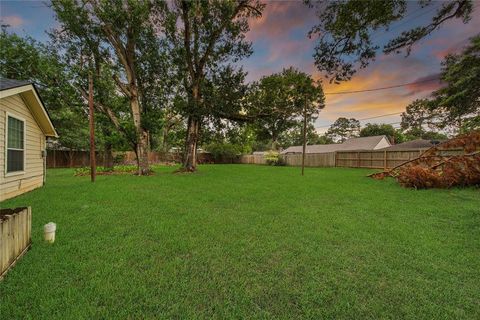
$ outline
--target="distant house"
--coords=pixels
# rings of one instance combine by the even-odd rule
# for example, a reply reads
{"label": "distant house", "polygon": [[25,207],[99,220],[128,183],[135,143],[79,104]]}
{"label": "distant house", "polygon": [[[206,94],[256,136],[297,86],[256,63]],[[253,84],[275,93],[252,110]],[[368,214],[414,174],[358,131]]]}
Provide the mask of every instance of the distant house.
{"label": "distant house", "polygon": [[[306,145],[306,153],[326,153],[338,151],[368,150],[376,150],[384,148],[391,146],[390,142],[386,136],[383,135],[381,136],[361,137],[357,138],[351,138],[340,144],[311,145]],[[281,154],[302,154],[302,146],[292,146],[282,151]]]}
{"label": "distant house", "polygon": [[12,80],[0,78],[0,202],[34,189],[43,185],[45,180],[46,137],[58,137],[55,129],[34,85],[30,82]]}
{"label": "distant house", "polygon": [[443,141],[437,140],[433,140],[418,139],[410,141],[390,146],[386,148],[385,148],[381,150],[395,151],[393,150],[422,149],[427,149],[432,147],[442,142]]}

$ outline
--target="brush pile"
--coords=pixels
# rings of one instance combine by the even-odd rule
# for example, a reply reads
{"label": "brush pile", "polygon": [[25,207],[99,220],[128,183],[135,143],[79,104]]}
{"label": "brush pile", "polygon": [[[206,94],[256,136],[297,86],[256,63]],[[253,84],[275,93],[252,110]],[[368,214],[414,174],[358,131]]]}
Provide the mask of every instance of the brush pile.
{"label": "brush pile", "polygon": [[382,179],[386,177],[394,177],[403,187],[412,187],[417,189],[436,188],[449,188],[455,186],[467,186],[480,185],[480,131],[474,131],[449,140],[427,150],[417,158],[407,162],[390,170],[370,175],[374,179]]}

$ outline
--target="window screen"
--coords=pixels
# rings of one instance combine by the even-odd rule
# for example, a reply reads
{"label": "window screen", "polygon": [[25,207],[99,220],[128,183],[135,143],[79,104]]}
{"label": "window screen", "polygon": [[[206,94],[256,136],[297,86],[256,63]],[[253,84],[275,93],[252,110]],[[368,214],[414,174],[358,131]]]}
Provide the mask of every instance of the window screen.
{"label": "window screen", "polygon": [[18,119],[8,116],[8,122],[7,145],[7,173],[11,172],[22,171],[24,170],[24,122]]}

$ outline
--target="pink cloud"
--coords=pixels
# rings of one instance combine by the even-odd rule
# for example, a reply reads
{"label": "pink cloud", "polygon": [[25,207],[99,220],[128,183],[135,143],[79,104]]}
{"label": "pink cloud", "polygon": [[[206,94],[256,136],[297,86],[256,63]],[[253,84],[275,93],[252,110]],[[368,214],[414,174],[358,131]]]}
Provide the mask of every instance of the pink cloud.
{"label": "pink cloud", "polygon": [[18,27],[25,24],[25,20],[24,19],[20,17],[15,15],[11,15],[11,16],[0,17],[2,18],[0,19],[2,24],[10,25],[12,27]]}
{"label": "pink cloud", "polygon": [[247,35],[247,39],[251,41],[260,40],[275,40],[279,38],[285,37],[295,28],[304,26],[307,19],[313,18],[307,14],[311,11],[306,10],[306,6],[302,2],[294,1],[268,1],[260,19],[252,19],[250,22],[250,31]]}

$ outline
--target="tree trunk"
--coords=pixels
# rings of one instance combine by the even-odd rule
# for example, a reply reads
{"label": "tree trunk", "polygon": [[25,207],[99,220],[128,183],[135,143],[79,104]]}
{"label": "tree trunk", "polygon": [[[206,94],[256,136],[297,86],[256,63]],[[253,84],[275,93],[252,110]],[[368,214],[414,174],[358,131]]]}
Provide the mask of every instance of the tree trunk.
{"label": "tree trunk", "polygon": [[69,168],[73,168],[74,166],[74,152],[71,148],[68,152],[69,158]]}
{"label": "tree trunk", "polygon": [[105,143],[104,156],[104,166],[107,171],[112,171],[114,170],[114,166],[112,148],[112,144],[108,142]]}
{"label": "tree trunk", "polygon": [[185,171],[192,172],[196,171],[197,161],[197,146],[199,135],[200,125],[200,121],[197,117],[189,116],[188,121],[187,134],[185,146],[185,151],[183,165],[183,170]]}
{"label": "tree trunk", "polygon": [[168,123],[166,123],[163,128],[162,133],[162,145],[161,150],[165,153],[167,153],[169,148],[168,147],[168,136],[169,132]]}
{"label": "tree trunk", "polygon": [[146,175],[150,174],[150,170],[148,158],[148,133],[142,126],[141,121],[140,110],[140,106],[139,102],[136,88],[131,88],[132,95],[130,101],[134,124],[136,132],[137,140],[137,155],[138,175]]}
{"label": "tree trunk", "polygon": [[149,166],[148,153],[148,134],[143,128],[139,128],[140,133],[139,131],[137,134],[138,138],[137,150],[137,154],[138,174],[141,175],[146,175],[150,174],[151,171]]}

